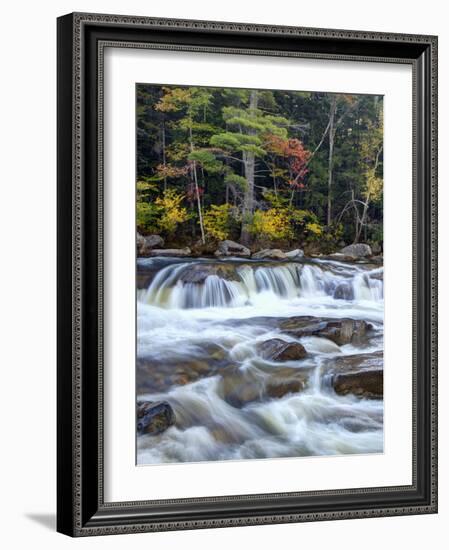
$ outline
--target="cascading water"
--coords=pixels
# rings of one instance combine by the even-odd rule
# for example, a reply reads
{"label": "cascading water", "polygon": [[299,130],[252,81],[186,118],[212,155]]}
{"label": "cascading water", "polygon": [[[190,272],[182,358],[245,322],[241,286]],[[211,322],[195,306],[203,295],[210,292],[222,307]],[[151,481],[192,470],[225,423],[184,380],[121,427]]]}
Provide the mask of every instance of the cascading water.
{"label": "cascading water", "polygon": [[[251,305],[258,295],[268,293],[280,299],[290,300],[297,297],[312,298],[331,296],[336,298],[379,301],[383,299],[383,281],[378,278],[381,271],[377,268],[371,271],[349,269],[336,271],[324,270],[318,265],[304,265],[297,263],[288,263],[280,265],[237,264],[232,272],[232,279],[214,274],[205,275],[199,282],[186,282],[183,278],[192,266],[191,261],[179,264],[166,266],[158,272],[142,299],[144,302],[162,307],[180,309],[218,307],[237,307],[246,304]],[[336,290],[341,287],[347,288],[348,292],[336,295]],[[205,264],[205,270],[209,265]]]}
{"label": "cascading water", "polygon": [[[159,435],[138,435],[138,464],[218,460],[383,452],[383,402],[381,398],[360,398],[353,394],[337,395],[332,384],[334,375],[329,365],[361,360],[365,357],[382,369],[383,292],[382,267],[326,261],[268,262],[198,259],[186,261],[153,258],[138,260],[138,271],[151,270],[152,281],[139,291],[137,309],[137,391],[139,400],[166,401],[172,406],[176,416],[175,424]],[[319,334],[298,334],[283,329],[283,321],[296,317],[315,319],[353,319],[366,321],[372,328],[369,337],[362,342],[337,343]],[[272,339],[302,344],[308,353],[304,358],[275,361],[261,353],[260,343]]]}

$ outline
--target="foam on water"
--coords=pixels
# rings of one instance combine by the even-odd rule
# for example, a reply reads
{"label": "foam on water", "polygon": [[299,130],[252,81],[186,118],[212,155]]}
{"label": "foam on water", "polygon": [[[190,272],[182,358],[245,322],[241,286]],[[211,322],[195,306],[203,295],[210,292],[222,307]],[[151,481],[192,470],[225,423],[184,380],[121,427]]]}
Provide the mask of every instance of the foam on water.
{"label": "foam on water", "polygon": [[[138,436],[138,464],[218,460],[383,452],[383,401],[336,395],[321,371],[322,362],[338,356],[382,350],[383,306],[382,268],[370,269],[363,266],[321,261],[310,263],[271,263],[235,262],[234,276],[225,278],[214,272],[199,283],[184,282],[186,272],[196,263],[210,264],[211,261],[198,260],[193,262],[177,262],[161,266],[147,289],[140,292],[137,307],[137,353],[140,358],[150,357],[160,362],[181,363],[197,358],[204,359],[208,344],[218,346],[233,366],[239,369],[243,380],[257,378],[262,384],[270,369],[283,368],[314,369],[311,382],[305,391],[286,395],[281,398],[256,399],[240,407],[230,405],[222,394],[220,373],[182,386],[173,386],[164,394],[139,394],[139,399],[167,400],[175,410],[176,424],[158,436]],[[294,337],[282,333],[273,319],[299,316],[363,319],[373,324],[378,336],[362,349],[351,344],[340,347],[330,340],[310,336],[299,340],[308,351],[307,359],[279,364],[261,358],[257,347],[259,342],[272,338],[296,341]],[[349,290],[344,298],[336,290],[342,285]]]}

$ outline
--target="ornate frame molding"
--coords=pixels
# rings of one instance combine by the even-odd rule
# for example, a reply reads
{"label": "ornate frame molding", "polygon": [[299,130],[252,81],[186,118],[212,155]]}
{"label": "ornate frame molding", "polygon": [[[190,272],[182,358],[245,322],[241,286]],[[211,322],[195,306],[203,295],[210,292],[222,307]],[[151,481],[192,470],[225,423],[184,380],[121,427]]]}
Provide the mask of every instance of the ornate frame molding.
{"label": "ornate frame molding", "polygon": [[[58,159],[58,257],[58,325],[64,323],[58,334],[58,531],[77,536],[325,520],[437,512],[437,127],[437,38],[433,36],[245,24],[77,13],[61,17],[58,22],[58,140],[59,144]],[[236,497],[114,503],[104,503],[102,472],[102,385],[103,345],[102,336],[103,274],[102,270],[103,214],[102,132],[103,128],[103,53],[106,46],[133,48],[150,48],[217,53],[286,56],[409,64],[413,65],[414,133],[413,177],[414,181],[414,353],[414,396],[417,401],[418,376],[426,376],[429,405],[424,423],[428,432],[417,437],[417,429],[422,430],[420,412],[414,402],[414,481],[411,486],[318,492],[256,495],[261,502],[297,497],[345,497],[351,504],[342,509],[301,509],[293,513],[243,513],[236,505],[234,517],[202,517],[194,514],[188,519],[175,519],[176,513],[155,521],[150,511],[151,506],[184,506],[186,516],[189,505],[240,504],[254,500],[255,495],[240,495]],[[97,311],[96,354],[86,339],[86,327],[93,320],[86,317],[86,300],[94,297]],[[375,495],[380,491],[397,497],[397,501],[356,505],[355,497]],[[306,45],[306,49],[270,48],[271,40],[290,37]],[[212,35],[218,42],[224,34],[230,40],[248,41],[250,47],[212,45],[207,38]],[[426,485],[423,498],[422,460],[417,458],[421,439],[426,440]],[[87,410],[96,412],[98,421],[95,432],[87,431],[83,419]],[[146,41],[121,39],[121,33],[132,33],[133,28],[150,35]],[[169,43],[151,41],[152,30],[166,34],[175,33]],[[203,44],[176,43],[176,30]],[[85,112],[94,104],[97,117],[89,129]],[[86,248],[85,232],[96,237],[95,251]],[[259,48],[249,41],[261,36],[268,47]],[[96,201],[95,213],[86,214],[86,201]],[[337,41],[341,45],[340,54],[324,50]],[[427,313],[424,325],[417,325],[417,310]],[[95,361],[95,376],[86,372],[86,361]],[[407,493],[416,495],[419,491],[421,496],[402,506]],[[95,197],[86,183],[96,179]],[[424,349],[425,366],[418,354],[418,349]],[[91,462],[86,453],[96,453],[96,459]],[[95,488],[87,489],[86,482],[95,481]],[[67,139],[67,124],[73,129]],[[94,252],[96,269],[92,271]],[[87,38],[91,30],[95,37]]]}

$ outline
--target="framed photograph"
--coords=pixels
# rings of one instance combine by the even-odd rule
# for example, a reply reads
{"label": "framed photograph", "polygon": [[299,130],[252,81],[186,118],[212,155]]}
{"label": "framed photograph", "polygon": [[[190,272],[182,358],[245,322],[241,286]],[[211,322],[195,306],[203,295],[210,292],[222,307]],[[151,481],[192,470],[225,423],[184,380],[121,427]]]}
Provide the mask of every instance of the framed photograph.
{"label": "framed photograph", "polygon": [[429,513],[437,512],[437,234],[437,37],[78,13],[58,18],[58,532],[79,536]]}

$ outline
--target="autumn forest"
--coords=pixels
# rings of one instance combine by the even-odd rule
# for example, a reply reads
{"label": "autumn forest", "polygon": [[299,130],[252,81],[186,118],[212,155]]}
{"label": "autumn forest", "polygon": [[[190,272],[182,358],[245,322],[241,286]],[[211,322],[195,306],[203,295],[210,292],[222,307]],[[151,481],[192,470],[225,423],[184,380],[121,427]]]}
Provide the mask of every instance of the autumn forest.
{"label": "autumn forest", "polygon": [[251,248],[299,246],[314,253],[330,253],[350,243],[364,242],[380,252],[382,248],[383,101],[381,96],[288,91],[166,86],[138,84],[137,91],[137,229],[141,235],[157,234],[174,247],[189,246],[198,254],[208,254],[220,240],[231,239]]}

